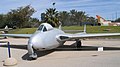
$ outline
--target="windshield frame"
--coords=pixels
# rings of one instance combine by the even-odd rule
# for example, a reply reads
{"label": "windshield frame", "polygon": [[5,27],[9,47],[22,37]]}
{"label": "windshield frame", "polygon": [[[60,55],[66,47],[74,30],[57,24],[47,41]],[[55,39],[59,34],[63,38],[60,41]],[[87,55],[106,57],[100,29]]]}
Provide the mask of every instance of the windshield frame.
{"label": "windshield frame", "polygon": [[46,27],[44,25],[40,25],[37,30],[38,31],[39,31],[43,32],[48,31]]}

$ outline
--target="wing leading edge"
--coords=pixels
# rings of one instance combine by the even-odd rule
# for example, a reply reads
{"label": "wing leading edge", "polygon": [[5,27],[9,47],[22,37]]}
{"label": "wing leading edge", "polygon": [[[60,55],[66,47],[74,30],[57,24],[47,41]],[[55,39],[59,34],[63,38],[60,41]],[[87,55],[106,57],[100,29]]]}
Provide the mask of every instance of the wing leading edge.
{"label": "wing leading edge", "polygon": [[0,34],[0,36],[4,36],[13,37],[26,37],[27,38],[31,37],[32,34]]}
{"label": "wing leading edge", "polygon": [[76,39],[89,38],[96,37],[100,37],[113,36],[119,36],[120,34],[120,33],[101,33],[97,34],[80,34],[82,35],[78,34],[61,34],[57,36],[57,39],[61,41],[66,41],[72,39]]}

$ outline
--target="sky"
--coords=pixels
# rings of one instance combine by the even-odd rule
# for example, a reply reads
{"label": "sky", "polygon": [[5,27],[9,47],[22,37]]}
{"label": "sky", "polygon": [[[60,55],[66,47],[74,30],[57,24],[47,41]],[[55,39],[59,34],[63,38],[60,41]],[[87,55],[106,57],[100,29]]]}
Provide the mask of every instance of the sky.
{"label": "sky", "polygon": [[[101,16],[107,20],[115,20],[115,19],[120,17],[120,0],[1,0],[0,3],[0,14],[5,14],[11,10],[12,9],[16,9],[22,6],[26,6],[30,4],[36,11],[32,16],[32,17],[40,19],[41,17],[41,13],[45,12],[47,8],[51,8],[55,7],[57,10],[58,11],[69,11],[73,9],[77,10],[78,11],[85,11],[88,16],[91,16],[96,18],[96,15],[100,15]],[[52,2],[53,4],[55,1],[55,5],[53,6]]]}

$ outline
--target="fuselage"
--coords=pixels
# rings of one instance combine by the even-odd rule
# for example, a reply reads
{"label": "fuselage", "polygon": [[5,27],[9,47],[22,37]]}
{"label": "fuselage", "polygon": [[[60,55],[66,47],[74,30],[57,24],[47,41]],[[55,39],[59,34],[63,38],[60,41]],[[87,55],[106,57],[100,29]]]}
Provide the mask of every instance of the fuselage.
{"label": "fuselage", "polygon": [[35,49],[43,51],[41,50],[47,50],[55,48],[59,46],[60,44],[60,42],[56,39],[56,35],[63,34],[65,33],[61,30],[54,28],[52,30],[46,31],[45,32],[37,31],[31,36],[28,42],[28,44],[32,44],[32,47]]}
{"label": "fuselage", "polygon": [[107,21],[103,21],[105,22],[100,22],[101,24],[101,26],[109,26],[110,23],[111,25],[111,22]]}

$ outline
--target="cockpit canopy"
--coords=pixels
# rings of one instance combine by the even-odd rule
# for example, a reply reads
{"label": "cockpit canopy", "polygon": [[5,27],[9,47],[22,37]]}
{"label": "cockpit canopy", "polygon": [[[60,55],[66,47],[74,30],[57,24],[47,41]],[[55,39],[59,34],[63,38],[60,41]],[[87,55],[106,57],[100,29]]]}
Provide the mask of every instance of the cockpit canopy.
{"label": "cockpit canopy", "polygon": [[50,24],[46,23],[42,23],[38,28],[37,32],[38,31],[44,32],[47,31],[54,29],[53,28]]}

